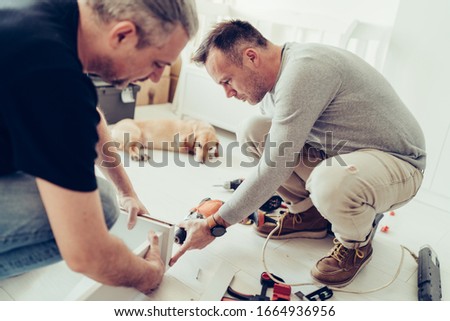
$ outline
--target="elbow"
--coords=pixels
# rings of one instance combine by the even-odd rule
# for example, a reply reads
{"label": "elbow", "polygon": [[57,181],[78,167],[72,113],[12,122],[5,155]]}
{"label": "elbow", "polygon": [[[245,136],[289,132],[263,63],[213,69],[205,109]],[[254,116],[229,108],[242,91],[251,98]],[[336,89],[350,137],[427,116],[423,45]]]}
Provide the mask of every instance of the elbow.
{"label": "elbow", "polygon": [[86,275],[90,275],[95,274],[95,259],[91,258],[89,258],[89,255],[81,253],[78,253],[74,254],[70,254],[65,256],[64,259],[67,265],[72,271]]}
{"label": "elbow", "polygon": [[101,256],[101,252],[96,248],[87,248],[81,245],[79,246],[65,251],[61,251],[63,258],[67,265],[72,271],[90,276],[98,275],[101,268],[101,262],[105,260]]}
{"label": "elbow", "polygon": [[115,252],[113,247],[111,247],[111,243],[106,240],[102,246],[88,246],[81,244],[77,247],[73,248],[66,252],[62,251],[63,257],[69,269],[74,272],[82,274],[104,284],[112,285],[116,285],[113,281],[111,271],[115,267],[112,263],[115,259]]}

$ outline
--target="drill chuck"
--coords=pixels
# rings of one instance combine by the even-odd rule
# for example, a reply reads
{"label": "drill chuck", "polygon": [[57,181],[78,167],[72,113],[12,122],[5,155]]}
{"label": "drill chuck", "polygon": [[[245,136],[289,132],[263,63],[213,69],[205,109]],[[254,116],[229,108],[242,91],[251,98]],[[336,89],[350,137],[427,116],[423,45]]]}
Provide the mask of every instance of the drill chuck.
{"label": "drill chuck", "polygon": [[181,245],[183,244],[186,238],[187,234],[185,229],[184,228],[180,228],[175,232],[174,241],[175,243]]}

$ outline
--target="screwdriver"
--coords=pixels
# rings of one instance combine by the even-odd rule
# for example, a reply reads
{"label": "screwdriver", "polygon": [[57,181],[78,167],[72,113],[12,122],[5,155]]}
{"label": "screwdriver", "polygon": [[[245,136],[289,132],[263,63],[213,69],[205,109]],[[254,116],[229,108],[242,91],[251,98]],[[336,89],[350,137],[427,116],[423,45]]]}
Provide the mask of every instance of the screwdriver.
{"label": "screwdriver", "polygon": [[215,187],[222,187],[228,190],[236,190],[243,181],[245,179],[239,178],[237,179],[225,182],[223,185],[212,185]]}

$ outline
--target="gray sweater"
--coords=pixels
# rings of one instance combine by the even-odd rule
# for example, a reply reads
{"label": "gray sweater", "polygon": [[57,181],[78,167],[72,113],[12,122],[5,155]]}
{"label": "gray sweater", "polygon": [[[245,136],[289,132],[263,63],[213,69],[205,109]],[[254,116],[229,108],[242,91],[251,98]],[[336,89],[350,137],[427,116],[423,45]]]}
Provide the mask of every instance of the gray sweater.
{"label": "gray sweater", "polygon": [[262,113],[273,119],[270,131],[270,144],[266,144],[261,160],[229,200],[220,208],[219,215],[230,224],[237,223],[259,208],[287,180],[294,170],[293,160],[297,158],[305,143],[320,149],[328,157],[349,153],[361,149],[375,149],[387,152],[413,165],[421,170],[425,169],[426,154],[424,137],[419,124],[384,77],[366,62],[350,52],[334,47],[318,44],[305,44],[289,43],[284,46],[280,71],[274,88],[266,95],[261,103]]}

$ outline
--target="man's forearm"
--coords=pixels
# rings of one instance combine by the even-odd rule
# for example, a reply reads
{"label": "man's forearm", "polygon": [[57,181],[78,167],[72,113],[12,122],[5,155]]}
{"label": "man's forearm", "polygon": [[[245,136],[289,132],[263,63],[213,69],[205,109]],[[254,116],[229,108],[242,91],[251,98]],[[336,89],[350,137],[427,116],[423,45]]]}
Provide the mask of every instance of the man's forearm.
{"label": "man's forearm", "polygon": [[121,240],[112,236],[109,241],[105,246],[99,246],[98,250],[99,256],[93,261],[99,264],[89,266],[89,270],[82,272],[101,283],[114,286],[132,287],[144,293],[156,287],[160,281],[161,276],[164,271],[159,271],[158,266],[147,261],[133,254]]}
{"label": "man's forearm", "polygon": [[111,144],[112,140],[106,121],[103,115],[99,109],[98,111],[101,117],[101,120],[97,127],[99,139],[97,146],[97,152],[98,156],[96,162],[97,166],[105,176],[108,179],[115,185],[118,191],[121,196],[135,196],[136,194],[134,190],[127,174],[121,163],[109,167],[103,165],[104,162],[110,164],[116,161],[116,160],[104,153],[103,146],[108,146],[108,155],[117,155],[117,150],[115,146]]}
{"label": "man's forearm", "polygon": [[[62,257],[70,268],[75,271],[89,276],[97,281],[110,285],[120,285],[133,287],[145,292],[155,286],[162,277],[164,266],[156,254],[153,259],[148,261],[138,257],[130,251],[123,241],[109,233],[105,223],[99,191],[85,192],[74,191],[66,189],[47,181],[37,178],[36,182],[51,225],[53,233]],[[142,242],[144,242],[146,236],[143,236]]]}

